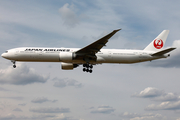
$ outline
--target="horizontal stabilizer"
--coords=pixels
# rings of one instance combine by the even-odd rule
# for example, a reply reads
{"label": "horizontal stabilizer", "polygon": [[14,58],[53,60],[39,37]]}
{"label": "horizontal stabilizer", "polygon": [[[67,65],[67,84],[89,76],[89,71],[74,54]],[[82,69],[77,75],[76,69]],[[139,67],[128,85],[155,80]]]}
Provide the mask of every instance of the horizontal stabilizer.
{"label": "horizontal stabilizer", "polygon": [[151,55],[154,56],[160,56],[165,54],[177,48],[167,48],[169,49],[165,49],[160,51],[153,54]]}

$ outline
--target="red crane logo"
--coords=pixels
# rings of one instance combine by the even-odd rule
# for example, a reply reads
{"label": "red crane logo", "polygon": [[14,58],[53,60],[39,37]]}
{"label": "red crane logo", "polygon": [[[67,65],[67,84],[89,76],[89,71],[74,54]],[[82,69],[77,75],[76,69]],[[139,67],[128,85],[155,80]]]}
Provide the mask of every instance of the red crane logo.
{"label": "red crane logo", "polygon": [[161,49],[163,46],[163,41],[160,39],[155,39],[154,42],[154,47],[157,49]]}

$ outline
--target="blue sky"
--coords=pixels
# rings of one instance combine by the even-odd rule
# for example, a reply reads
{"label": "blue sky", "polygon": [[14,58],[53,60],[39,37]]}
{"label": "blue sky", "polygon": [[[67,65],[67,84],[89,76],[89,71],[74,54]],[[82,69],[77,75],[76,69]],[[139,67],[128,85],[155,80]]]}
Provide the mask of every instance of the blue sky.
{"label": "blue sky", "polygon": [[0,58],[0,119],[3,120],[90,120],[97,120],[101,119],[106,120],[175,120],[180,120],[180,90],[179,86],[180,54],[180,28],[179,1],[171,1],[165,0],[153,1],[155,0],[148,1],[140,0],[132,1],[128,0],[124,1],[116,0],[94,0],[90,1],[80,0],[68,0],[64,1],[54,0],[5,0],[0,2],[0,53],[12,48],[29,46],[48,47],[76,47],[81,48],[91,43],[115,29],[123,28],[116,35],[109,40],[106,48],[131,49],[144,49],[159,33],[165,29],[170,30],[165,47],[174,46],[178,48],[171,53],[171,57],[163,60],[128,65],[120,64],[106,64],[94,66],[92,74],[82,73],[82,67],[77,68],[72,71],[67,71],[61,70],[61,63],[55,63],[17,62],[17,68],[13,70],[11,61]]}

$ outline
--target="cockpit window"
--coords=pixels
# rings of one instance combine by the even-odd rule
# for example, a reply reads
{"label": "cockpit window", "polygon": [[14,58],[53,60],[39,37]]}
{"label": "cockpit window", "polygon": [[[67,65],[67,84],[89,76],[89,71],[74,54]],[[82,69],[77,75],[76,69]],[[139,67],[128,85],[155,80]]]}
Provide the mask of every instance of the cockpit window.
{"label": "cockpit window", "polygon": [[5,51],[5,53],[8,53],[8,51]]}

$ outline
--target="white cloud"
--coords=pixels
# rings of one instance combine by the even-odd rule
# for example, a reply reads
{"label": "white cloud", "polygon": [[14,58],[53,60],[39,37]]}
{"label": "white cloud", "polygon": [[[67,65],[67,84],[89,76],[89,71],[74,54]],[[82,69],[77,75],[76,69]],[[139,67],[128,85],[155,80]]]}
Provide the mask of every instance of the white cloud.
{"label": "white cloud", "polygon": [[0,87],[0,91],[10,91],[4,88]]}
{"label": "white cloud", "polygon": [[149,87],[147,88],[146,88],[142,91],[140,93],[136,93],[133,95],[131,96],[138,97],[147,98],[156,97],[162,95],[164,92],[161,90],[156,89],[156,88]]}
{"label": "white cloud", "polygon": [[132,118],[138,117],[142,116],[136,113],[133,113],[125,112],[120,115],[121,116],[124,118]]}
{"label": "white cloud", "polygon": [[23,104],[17,104],[20,106],[26,106],[26,103],[21,103]]}
{"label": "white cloud", "polygon": [[106,106],[102,105],[104,106],[99,106],[97,110],[92,110],[91,113],[96,113],[109,114],[115,111],[115,109],[109,106]]}
{"label": "white cloud", "polygon": [[153,99],[151,100],[162,101],[176,101],[180,100],[180,96],[174,93],[165,93],[160,96],[156,97]]}
{"label": "white cloud", "polygon": [[16,116],[12,114],[10,115],[12,116],[8,115],[0,117],[1,120],[76,120],[78,119],[73,119],[70,117],[65,116],[63,113],[58,115],[48,114],[35,115],[29,116],[17,116],[19,115]]}
{"label": "white cloud", "polygon": [[133,113],[125,112],[121,114],[120,113],[120,117],[121,117],[126,120],[167,120],[167,117],[162,115],[158,113],[155,114],[151,113],[145,114],[141,114]]}
{"label": "white cloud", "polygon": [[13,111],[21,112],[23,111],[19,108],[15,108]]}
{"label": "white cloud", "polygon": [[43,108],[39,108],[35,107],[37,108],[30,108],[29,111],[37,113],[66,113],[70,112],[70,109],[68,108],[61,108],[55,107],[57,108],[49,107],[44,108],[46,107]]}
{"label": "white cloud", "polygon": [[11,120],[16,119],[16,116],[14,114],[10,113],[9,114],[1,116],[0,117],[1,120]]}
{"label": "white cloud", "polygon": [[[56,115],[48,114],[43,114],[39,115],[35,115],[28,117],[25,118],[27,119],[30,120],[28,119],[33,120],[49,120],[50,118],[50,120],[54,118],[55,116]],[[24,120],[24,119],[23,118],[23,120]]]}
{"label": "white cloud", "polygon": [[180,101],[173,102],[169,101],[165,102],[162,102],[162,103],[158,105],[152,104],[145,108],[147,109],[144,110],[180,110]]}
{"label": "white cloud", "polygon": [[175,40],[174,42],[173,40],[173,46],[172,44],[173,47],[180,48],[180,40]]}
{"label": "white cloud", "polygon": [[1,98],[11,99],[18,100],[23,100],[25,98],[23,97],[15,96],[17,97],[0,97]]}
{"label": "white cloud", "polygon": [[54,87],[57,87],[62,88],[68,86],[73,86],[77,88],[81,88],[82,87],[82,83],[80,83],[76,80],[72,79],[66,79],[68,78],[62,79],[55,78],[52,80],[56,82],[54,82]]}
{"label": "white cloud", "polygon": [[41,103],[49,101],[47,98],[43,97],[40,97],[36,98],[32,100],[31,101],[31,102],[36,103]]}
{"label": "white cloud", "polygon": [[38,120],[77,120],[79,119],[75,119],[71,117],[68,117],[62,113],[58,114],[54,114],[56,115],[50,114],[43,114],[34,116],[33,114],[33,116],[28,118],[29,119],[35,120],[33,119]]}
{"label": "white cloud", "polygon": [[158,105],[154,104],[149,105],[144,109],[147,110],[180,110],[180,96],[178,94],[172,93],[167,93],[161,90],[159,90],[155,88],[154,88],[149,87],[139,93],[134,94],[133,96],[136,97],[146,98],[150,98],[150,100],[156,101],[160,101],[162,102]]}
{"label": "white cloud", "polygon": [[148,114],[150,115],[145,115],[138,117],[136,117],[129,120],[167,120],[165,116],[164,118],[161,114],[154,114],[156,115],[152,114]]}
{"label": "white cloud", "polygon": [[20,65],[15,69],[11,66],[6,69],[0,69],[0,84],[6,84],[21,85],[25,85],[35,83],[45,83],[47,81],[48,77],[46,75],[46,77],[42,75],[38,74],[37,73],[33,68],[29,68],[29,67],[23,64]]}
{"label": "white cloud", "polygon": [[59,13],[60,13],[65,25],[67,25],[69,27],[75,27],[79,22],[78,17],[75,13],[74,11],[75,11],[73,3],[72,5],[69,5],[67,2],[64,6],[59,9]]}
{"label": "white cloud", "polygon": [[69,117],[67,117],[62,113],[57,115],[56,114],[56,118],[55,116],[52,120],[73,120]]}
{"label": "white cloud", "polygon": [[178,94],[172,93],[171,92],[167,93],[162,90],[160,90],[156,88],[155,88],[150,87],[146,88],[142,91],[140,93],[136,93],[133,95],[131,96],[133,97],[148,98],[152,99],[150,100],[159,101],[176,101],[180,100],[180,96]]}
{"label": "white cloud", "polygon": [[48,98],[44,97],[40,97],[36,98],[30,101],[33,103],[38,103],[51,102],[56,102],[58,100],[49,100]]}

